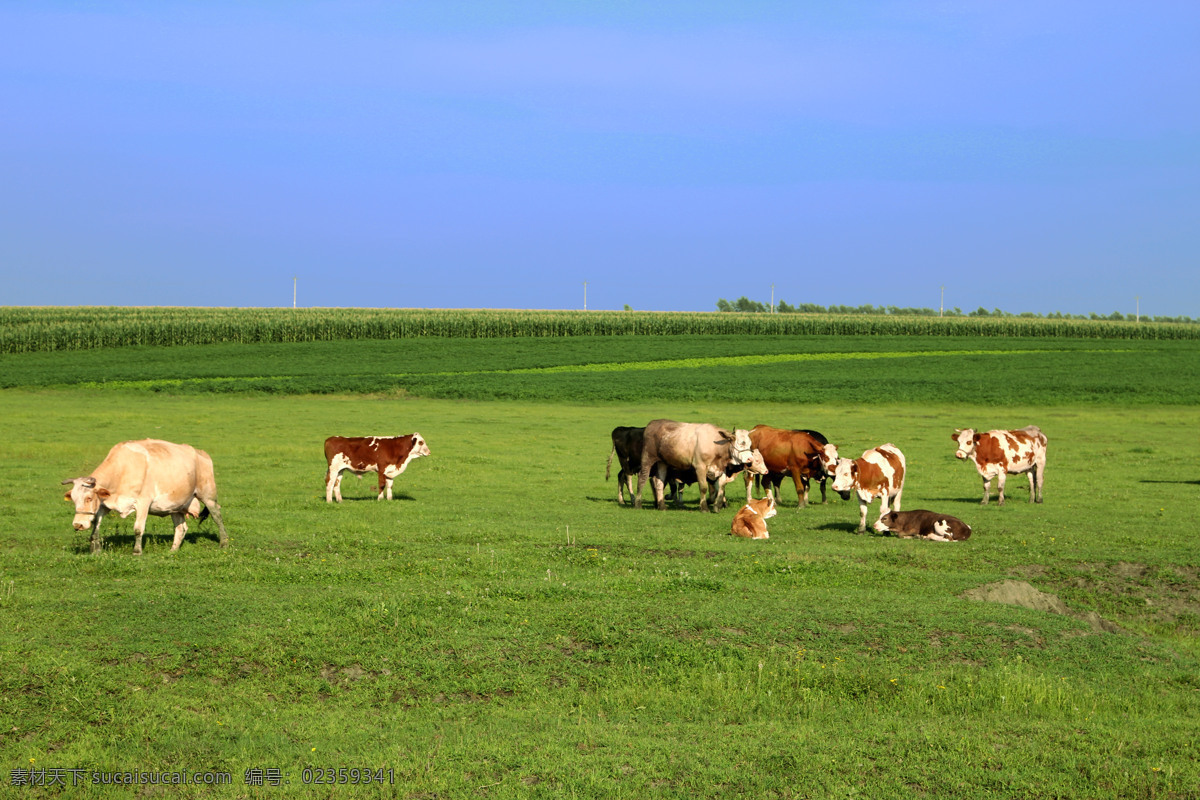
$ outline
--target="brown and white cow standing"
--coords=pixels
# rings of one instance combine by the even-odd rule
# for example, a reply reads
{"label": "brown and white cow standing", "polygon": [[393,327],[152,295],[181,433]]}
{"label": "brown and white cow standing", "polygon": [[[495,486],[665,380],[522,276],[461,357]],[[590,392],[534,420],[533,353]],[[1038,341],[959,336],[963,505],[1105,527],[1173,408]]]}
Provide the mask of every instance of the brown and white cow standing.
{"label": "brown and white cow standing", "polygon": [[377,500],[393,500],[392,487],[394,479],[406,470],[411,461],[417,458],[430,455],[430,451],[425,441],[418,432],[406,435],[393,437],[376,436],[368,437],[348,437],[332,436],[326,439],[324,448],[328,466],[326,477],[326,502],[342,502],[341,485],[344,470],[348,470],[360,477],[367,472],[378,473],[379,491]]}
{"label": "brown and white cow standing", "polygon": [[[849,500],[852,489],[857,493],[860,511],[860,521],[857,532],[864,533],[866,529],[866,520],[870,503],[878,497],[881,501],[880,519],[892,510],[900,511],[905,471],[905,457],[895,445],[888,443],[868,450],[858,459],[840,459],[835,467],[832,488],[844,499]],[[877,520],[873,527],[883,533],[881,522]]]}
{"label": "brown and white cow standing", "polygon": [[[822,502],[826,502],[826,481],[838,458],[836,446],[830,445],[825,436],[815,431],[807,430],[787,430],[764,425],[757,425],[749,431],[752,446],[761,452],[768,472],[760,481],[767,486],[767,493],[773,493],[787,475],[792,477],[798,496],[798,509],[807,506],[810,480],[819,480]],[[754,478],[748,471],[745,476],[747,497],[752,497],[751,485]]]}
{"label": "brown and white cow standing", "polygon": [[605,481],[609,479],[612,459],[615,454],[619,462],[618,483],[618,503],[625,504],[624,492],[627,487],[631,502],[634,494],[633,478],[640,472],[643,444],[644,427],[634,427],[618,426],[611,431],[612,446],[606,465]]}
{"label": "brown and white cow standing", "polygon": [[1017,430],[995,430],[977,434],[974,429],[956,429],[951,438],[957,443],[956,457],[960,459],[972,459],[983,482],[983,497],[981,504],[988,504],[992,477],[997,479],[999,505],[1004,505],[1006,476],[1010,474],[1028,473],[1030,488],[1030,502],[1042,503],[1042,488],[1046,460],[1047,438],[1037,426],[1030,426]]}
{"label": "brown and white cow standing", "polygon": [[[658,510],[664,509],[663,489],[669,467],[693,470],[701,491],[700,510],[709,510],[710,475],[718,476],[724,473],[727,466],[741,464],[750,458],[751,444],[747,430],[737,429],[732,433],[708,423],[685,423],[664,419],[649,422],[644,431],[642,460],[634,506],[640,508],[643,487],[653,471],[652,485]],[[712,484],[716,495],[711,507],[714,512],[725,505],[724,485],[715,480]]]}
{"label": "brown and white cow standing", "polygon": [[99,553],[103,547],[99,527],[104,516],[112,510],[123,518],[135,513],[134,530],[135,534],[134,555],[141,555],[147,515],[170,516],[175,528],[172,552],[178,550],[186,534],[186,518],[189,513],[202,519],[199,503],[203,504],[218,525],[221,547],[226,546],[228,541],[217,499],[213,462],[206,452],[187,445],[152,439],[121,442],[111,448],[104,461],[87,476],[64,480],[63,484],[72,486],[63,498],[75,505],[74,529],[80,531],[91,528],[90,545],[92,553]]}

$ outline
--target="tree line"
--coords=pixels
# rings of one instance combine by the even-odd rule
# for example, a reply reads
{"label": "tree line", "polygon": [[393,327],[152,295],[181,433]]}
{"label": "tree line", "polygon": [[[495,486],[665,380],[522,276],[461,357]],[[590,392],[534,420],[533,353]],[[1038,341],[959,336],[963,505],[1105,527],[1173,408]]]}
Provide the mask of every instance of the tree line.
{"label": "tree line", "polygon": [[[857,306],[839,305],[823,306],[811,303],[792,305],[782,300],[774,307],[774,313],[786,314],[799,313],[821,313],[825,314],[948,317],[1034,318],[1047,319],[1124,321],[1140,320],[1150,322],[1196,323],[1200,321],[1186,316],[1160,316],[1123,314],[1117,310],[1105,316],[1094,312],[1087,314],[1064,314],[1060,312],[1045,314],[1030,312],[1010,313],[997,308],[989,310],[981,306],[974,311],[964,312],[958,307],[941,311],[930,308],[864,305]],[[769,305],[743,296],[732,302],[721,297],[715,306],[719,312],[772,313]]]}

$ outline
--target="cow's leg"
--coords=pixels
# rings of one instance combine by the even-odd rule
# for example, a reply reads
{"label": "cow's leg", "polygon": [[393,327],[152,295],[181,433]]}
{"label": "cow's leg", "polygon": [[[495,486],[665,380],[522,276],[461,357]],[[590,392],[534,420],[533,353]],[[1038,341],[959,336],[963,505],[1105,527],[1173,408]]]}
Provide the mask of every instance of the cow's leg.
{"label": "cow's leg", "polygon": [[183,541],[187,531],[186,518],[185,514],[176,512],[171,514],[171,518],[174,525],[174,540],[171,548],[171,552],[178,551]]}
{"label": "cow's leg", "polygon": [[[631,471],[625,471],[623,474],[623,480],[626,486],[630,502],[632,502],[634,493],[636,472]],[[623,505],[625,502],[624,497],[620,495],[620,500]]]}
{"label": "cow's leg", "polygon": [[861,534],[866,532],[866,523],[869,507],[868,501],[864,501],[860,496],[859,500],[860,520],[856,533]]}
{"label": "cow's leg", "polygon": [[134,525],[135,541],[133,553],[136,555],[141,555],[143,551],[142,544],[150,506],[150,501],[148,500],[139,500],[135,507],[135,521]]}
{"label": "cow's leg", "polygon": [[394,477],[385,477],[386,495],[386,499],[390,502],[393,498],[393,492],[392,490],[394,481]]}
{"label": "cow's leg", "polygon": [[747,502],[753,499],[753,484],[759,481],[759,476],[751,474],[750,470],[744,470],[744,480],[746,492]]}
{"label": "cow's leg", "polygon": [[821,495],[821,503],[826,505],[827,501],[827,496],[826,492],[827,488],[827,479],[823,477],[819,479],[819,483]]}
{"label": "cow's leg", "polygon": [[638,473],[638,479],[637,488],[633,504],[635,508],[641,508],[642,504],[642,493],[645,483],[650,477],[650,472],[653,465],[644,460]]}
{"label": "cow's leg", "polygon": [[[706,468],[695,468],[695,472],[700,492],[700,511],[708,511],[710,507],[708,500],[709,486]],[[715,511],[718,509],[714,508],[711,510]]]}
{"label": "cow's leg", "polygon": [[1005,502],[1005,488],[1007,473],[1006,471],[1000,471],[997,476],[998,501],[998,505],[1003,506]]}
{"label": "cow's leg", "polygon": [[[658,510],[665,510],[664,489],[668,468],[665,462],[658,462],[654,467],[654,471],[651,477],[651,482],[653,491],[655,498],[655,505]],[[639,496],[640,494],[640,482],[639,484]]]}
{"label": "cow's leg", "polygon": [[790,471],[798,497],[798,510],[807,506],[808,478],[801,473],[800,467],[793,467]]}
{"label": "cow's leg", "polygon": [[337,501],[341,502],[340,491],[339,493],[342,470],[330,463],[327,473],[326,480],[326,500],[328,504],[334,501],[335,491],[337,494]]}
{"label": "cow's leg", "polygon": [[1043,489],[1045,462],[1044,460],[1035,463],[1036,477],[1036,498],[1035,502],[1039,504],[1043,502]]}
{"label": "cow's leg", "polygon": [[107,511],[107,507],[101,504],[94,518],[90,534],[90,553],[95,554],[102,552],[102,538],[99,532],[99,527],[103,518]]}
{"label": "cow's leg", "polygon": [[201,498],[209,512],[210,515],[217,524],[219,532],[219,542],[221,547],[226,547],[228,543],[228,536],[224,524],[220,505],[216,502],[215,495],[208,498]]}
{"label": "cow's leg", "polygon": [[983,476],[983,497],[980,505],[986,505],[989,503],[990,495],[990,489],[991,477]]}

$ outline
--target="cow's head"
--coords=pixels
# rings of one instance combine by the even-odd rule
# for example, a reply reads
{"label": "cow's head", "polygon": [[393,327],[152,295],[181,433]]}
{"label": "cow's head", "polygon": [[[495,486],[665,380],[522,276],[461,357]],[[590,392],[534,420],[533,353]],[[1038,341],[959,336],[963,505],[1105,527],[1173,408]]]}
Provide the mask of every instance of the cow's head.
{"label": "cow's head", "polygon": [[420,457],[432,455],[426,442],[419,433],[415,432],[411,436],[412,446],[409,457],[410,459]]}
{"label": "cow's head", "polygon": [[839,460],[839,455],[837,446],[833,444],[824,444],[818,452],[818,457],[823,471],[828,475],[833,475]]}
{"label": "cow's head", "polygon": [[65,480],[61,483],[72,487],[64,496],[64,500],[75,504],[75,516],[73,520],[73,528],[80,531],[88,529],[93,525],[94,518],[99,511],[104,500],[111,496],[109,491],[102,487],[97,487],[95,478],[90,476]]}
{"label": "cow's head", "polygon": [[766,475],[768,472],[764,459],[761,453],[758,449],[752,449],[748,457],[744,462],[745,470],[751,474],[758,475]]}
{"label": "cow's head", "polygon": [[958,446],[955,454],[956,458],[962,459],[969,458],[974,452],[977,439],[975,430],[970,428],[965,429],[956,429],[952,437]]}
{"label": "cow's head", "polygon": [[716,440],[715,444],[728,446],[730,459],[735,464],[741,464],[748,463],[753,447],[748,430],[735,428],[732,434],[724,429],[717,429],[720,439]]}
{"label": "cow's head", "polygon": [[896,520],[896,512],[893,511],[880,517],[873,525],[874,530],[880,533],[886,533],[890,532]]}
{"label": "cow's head", "polygon": [[[764,520],[772,518],[777,515],[777,510],[773,494],[767,494],[769,495],[765,499],[767,504],[759,512]],[[763,501],[756,501],[761,503]]]}
{"label": "cow's head", "polygon": [[849,500],[857,479],[857,465],[853,459],[842,458],[837,461],[833,471],[832,489],[840,495],[843,500]]}

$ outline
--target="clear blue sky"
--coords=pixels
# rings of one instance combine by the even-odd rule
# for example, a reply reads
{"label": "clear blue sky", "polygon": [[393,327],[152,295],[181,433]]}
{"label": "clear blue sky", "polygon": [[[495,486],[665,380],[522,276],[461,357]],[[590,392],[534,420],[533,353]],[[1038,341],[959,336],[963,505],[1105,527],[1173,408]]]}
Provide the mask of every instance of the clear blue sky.
{"label": "clear blue sky", "polygon": [[799,302],[936,307],[944,284],[946,307],[1077,313],[1131,311],[1200,318],[1200,4],[1192,0],[925,0],[865,2],[429,0],[425,2],[10,2],[0,14],[0,305],[290,306],[295,276],[301,306],[567,308],[595,309],[712,310],[720,297]]}

